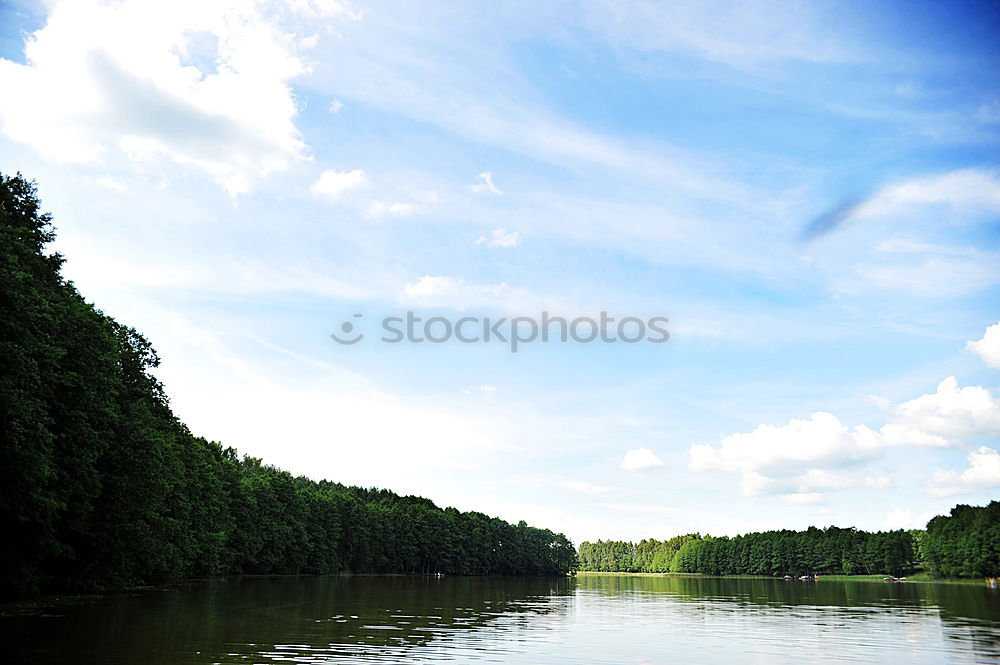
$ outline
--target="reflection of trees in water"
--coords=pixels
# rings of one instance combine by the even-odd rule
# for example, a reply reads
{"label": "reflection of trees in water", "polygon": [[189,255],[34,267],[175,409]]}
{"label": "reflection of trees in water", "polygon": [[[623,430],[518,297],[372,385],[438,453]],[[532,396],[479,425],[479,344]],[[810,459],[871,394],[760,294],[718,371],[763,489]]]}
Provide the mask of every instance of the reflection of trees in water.
{"label": "reflection of trees in water", "polygon": [[[571,635],[574,627],[588,629],[626,623],[641,632],[646,625],[654,635],[661,620],[701,629],[707,641],[763,634],[791,640],[806,639],[797,628],[814,626],[814,635],[852,636],[851,630],[876,631],[886,640],[923,639],[935,643],[938,629],[951,649],[985,661],[1000,658],[1000,594],[975,586],[920,584],[851,583],[691,577],[581,576],[577,578],[435,578],[396,576],[358,576],[352,577],[248,578],[191,585],[185,588],[62,606],[49,617],[37,616],[0,619],[0,633],[7,662],[131,664],[187,663],[336,662],[350,655],[350,662],[400,663],[431,658],[472,660],[478,656],[503,657],[502,649],[523,649],[518,640],[537,639],[541,631],[554,638]],[[587,609],[585,613],[574,615],[576,605]]]}
{"label": "reflection of trees in water", "polygon": [[[302,587],[309,596],[297,609],[297,615],[290,623],[298,625],[311,620],[316,628],[309,635],[309,644],[330,650],[351,652],[361,645],[368,647],[422,647],[434,642],[444,644],[456,638],[468,643],[467,633],[488,627],[492,632],[529,627],[538,616],[565,613],[573,593],[572,579],[564,578],[480,578],[450,577],[442,578],[361,576],[323,579],[319,585]],[[279,612],[276,623],[277,634],[272,642],[278,644],[286,639],[284,631],[289,617]],[[288,651],[280,648],[273,653],[261,654],[287,657]]]}
{"label": "reflection of trees in water", "polygon": [[398,654],[419,647],[456,640],[466,641],[477,630],[489,628],[491,633],[529,627],[538,616],[566,613],[575,587],[571,578],[436,578],[405,576],[335,576],[246,578],[192,585],[181,589],[124,597],[109,597],[94,603],[62,607],[55,618],[25,617],[0,621],[0,633],[17,662],[167,663],[246,662],[278,661],[309,662],[344,654]]}
{"label": "reflection of trees in water", "polygon": [[944,583],[820,582],[796,580],[686,576],[665,577],[581,575],[577,580],[580,591],[616,597],[626,594],[638,602],[656,602],[666,597],[679,604],[679,611],[686,603],[695,614],[709,601],[777,613],[797,608],[820,608],[825,621],[838,620],[846,624],[852,621],[869,620],[880,614],[938,617],[945,639],[972,650],[979,656],[994,659],[1000,658],[1000,591],[982,586]]}

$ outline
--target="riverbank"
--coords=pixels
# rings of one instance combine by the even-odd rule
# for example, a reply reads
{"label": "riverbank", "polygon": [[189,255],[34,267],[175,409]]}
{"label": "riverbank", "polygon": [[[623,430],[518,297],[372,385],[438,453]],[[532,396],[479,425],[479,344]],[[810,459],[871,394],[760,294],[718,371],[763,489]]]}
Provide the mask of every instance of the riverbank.
{"label": "riverbank", "polygon": [[[580,571],[576,571],[577,576],[615,576],[638,577],[667,577],[733,579],[785,580],[783,577],[777,577],[761,575],[708,575],[697,573],[657,573],[633,572]],[[934,578],[926,573],[919,572],[905,578],[901,583],[927,583],[969,585],[982,586],[986,584],[985,579],[977,578]],[[844,581],[876,583],[893,583],[885,581],[886,575],[821,575],[814,581],[819,582]]]}

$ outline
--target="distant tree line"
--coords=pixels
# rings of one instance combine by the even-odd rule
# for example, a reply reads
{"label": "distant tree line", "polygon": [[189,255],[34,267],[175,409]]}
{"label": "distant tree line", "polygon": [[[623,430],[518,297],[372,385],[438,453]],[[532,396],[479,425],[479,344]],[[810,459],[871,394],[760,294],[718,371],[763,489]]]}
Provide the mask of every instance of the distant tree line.
{"label": "distant tree line", "polygon": [[149,372],[159,363],[155,351],[142,335],[95,309],[60,274],[63,258],[44,249],[54,238],[49,215],[41,213],[34,185],[20,176],[0,176],[0,538],[0,595],[51,590],[98,590],[202,576],[237,574],[362,572],[540,575],[564,574],[575,566],[575,548],[564,535],[519,523],[515,525],[478,513],[439,508],[426,499],[294,476],[193,434],[172,413],[162,386]]}
{"label": "distant tree line", "polygon": [[920,540],[920,550],[925,564],[931,573],[939,577],[1000,577],[1000,501],[993,501],[986,506],[978,507],[959,505],[952,509],[949,516],[937,516],[930,520]]}
{"label": "distant tree line", "polygon": [[578,554],[581,570],[636,572],[669,572],[720,575],[884,574],[900,575],[912,570],[914,559],[913,539],[908,532],[898,531],[869,533],[851,528],[845,529],[834,527],[824,529],[812,528],[799,532],[787,530],[752,533],[734,537],[713,537],[696,534],[676,537],[667,541],[645,540],[637,544],[610,541],[582,542]]}
{"label": "distant tree line", "polygon": [[595,542],[582,542],[578,550],[579,569],[586,571],[613,572],[633,572],[662,573],[673,572],[673,563],[676,554],[684,544],[692,540],[702,539],[699,533],[673,537],[665,542],[654,539],[643,540],[636,543],[625,541],[599,540]]}
{"label": "distant tree line", "polygon": [[899,576],[911,573],[919,563],[934,577],[1000,577],[1000,500],[983,507],[955,506],[949,516],[938,516],[929,521],[926,530],[867,532],[851,528],[830,527],[823,529],[812,527],[804,531],[783,530],[715,538],[694,533],[661,541],[653,539],[638,542],[612,541],[581,542],[578,551],[579,569],[585,571],[665,573],[697,573],[715,575],[735,575],[878,574]]}

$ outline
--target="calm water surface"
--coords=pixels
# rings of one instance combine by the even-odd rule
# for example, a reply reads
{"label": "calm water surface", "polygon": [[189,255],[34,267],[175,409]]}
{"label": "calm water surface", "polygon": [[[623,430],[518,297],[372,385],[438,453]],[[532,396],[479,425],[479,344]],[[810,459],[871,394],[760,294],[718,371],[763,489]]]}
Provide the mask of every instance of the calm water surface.
{"label": "calm water surface", "polygon": [[0,621],[3,662],[141,664],[178,663],[515,663],[521,664],[782,663],[1000,663],[1000,594],[979,586],[662,577],[581,576],[575,579],[360,577],[248,578],[194,585],[172,590],[83,601],[32,612],[5,612]]}

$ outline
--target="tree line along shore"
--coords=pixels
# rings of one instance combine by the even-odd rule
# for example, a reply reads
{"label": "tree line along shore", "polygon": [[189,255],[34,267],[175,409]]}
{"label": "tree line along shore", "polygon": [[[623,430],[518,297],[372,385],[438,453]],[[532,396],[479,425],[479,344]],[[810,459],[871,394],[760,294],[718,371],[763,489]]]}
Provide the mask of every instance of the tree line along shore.
{"label": "tree line along shore", "polygon": [[981,507],[958,505],[946,516],[937,516],[929,521],[925,530],[867,532],[852,528],[810,528],[804,531],[781,530],[715,538],[695,533],[662,540],[581,542],[578,551],[579,570],[583,571],[641,573],[697,573],[711,575],[788,576],[908,576],[919,570],[929,578],[1000,578],[1000,500]]}
{"label": "tree line along shore", "polygon": [[101,591],[207,576],[351,572],[478,575],[551,575],[568,573],[575,564],[575,547],[563,534],[436,505],[428,499],[298,477],[191,433],[173,414],[163,387],[150,372],[159,362],[153,347],[140,333],[95,309],[60,272],[63,257],[45,250],[55,236],[49,216],[41,212],[34,184],[20,176],[0,176],[0,530],[0,595],[8,597],[48,591]]}

